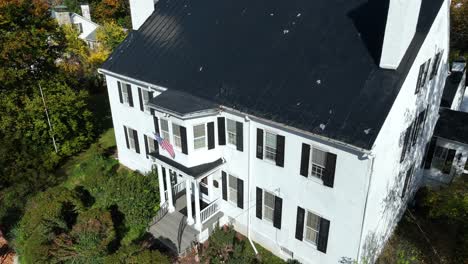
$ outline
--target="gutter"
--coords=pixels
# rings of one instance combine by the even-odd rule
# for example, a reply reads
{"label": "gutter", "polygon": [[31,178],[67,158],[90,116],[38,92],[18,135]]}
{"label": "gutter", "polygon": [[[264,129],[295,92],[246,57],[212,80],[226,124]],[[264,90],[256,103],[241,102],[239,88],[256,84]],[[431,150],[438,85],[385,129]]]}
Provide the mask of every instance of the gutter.
{"label": "gutter", "polygon": [[251,227],[250,229],[251,223],[251,173],[251,153],[250,149],[251,145],[251,135],[250,137],[251,131],[251,124],[249,116],[245,115],[245,120],[248,125],[248,145],[247,149],[248,157],[248,165],[247,163],[248,169],[248,206],[247,204],[248,212],[247,233],[247,237],[255,253],[255,255],[258,255],[258,252],[251,238]]}
{"label": "gutter", "polygon": [[364,211],[361,226],[359,244],[356,261],[360,262],[359,261],[360,256],[361,252],[361,248],[363,236],[363,232],[365,224],[365,221],[367,213],[367,207],[369,199],[370,188],[374,171],[375,156],[372,154],[367,155],[366,153],[364,157],[371,159],[370,173],[368,179],[368,183],[366,197],[364,207]]}
{"label": "gutter", "polygon": [[142,86],[146,86],[155,89],[156,91],[163,92],[167,90],[168,89],[160,86],[159,86],[146,82],[142,81],[129,77],[119,74],[100,68],[98,69],[98,73],[111,76],[114,77],[127,81],[142,85]]}

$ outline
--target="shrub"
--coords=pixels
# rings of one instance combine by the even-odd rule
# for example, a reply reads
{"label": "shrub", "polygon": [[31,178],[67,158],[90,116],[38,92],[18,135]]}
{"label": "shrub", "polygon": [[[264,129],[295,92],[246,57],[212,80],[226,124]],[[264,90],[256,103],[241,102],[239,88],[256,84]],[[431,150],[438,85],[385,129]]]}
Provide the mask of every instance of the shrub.
{"label": "shrub", "polygon": [[130,246],[125,246],[120,249],[115,253],[106,257],[104,263],[109,264],[150,264],[154,263],[163,264],[169,264],[170,262],[167,256],[162,255],[159,251],[154,251],[147,249],[141,247],[137,245],[128,245]]}

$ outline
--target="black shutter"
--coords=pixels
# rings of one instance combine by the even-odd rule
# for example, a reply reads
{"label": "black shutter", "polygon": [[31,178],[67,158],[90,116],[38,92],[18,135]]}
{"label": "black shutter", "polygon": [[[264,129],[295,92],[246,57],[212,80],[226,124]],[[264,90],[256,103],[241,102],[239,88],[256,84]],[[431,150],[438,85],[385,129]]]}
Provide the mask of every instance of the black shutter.
{"label": "black shutter", "polygon": [[155,134],[156,132],[159,136],[160,134],[159,125],[158,121],[158,117],[155,114],[153,109],[151,109],[153,117],[154,126],[155,130]]}
{"label": "black shutter", "polygon": [[226,172],[222,171],[222,199],[227,201],[227,176]]}
{"label": "black shutter", "polygon": [[207,124],[208,136],[208,149],[214,149],[215,145],[214,132],[214,122],[210,122]]}
{"label": "black shutter", "polygon": [[408,146],[408,145],[410,138],[412,130],[412,126],[411,124],[406,130],[404,138],[403,146],[401,155],[400,159],[400,163],[404,161],[407,152]]}
{"label": "black shutter", "polygon": [[125,135],[126,145],[129,150],[130,148],[128,136],[128,134],[126,126],[123,126]]}
{"label": "black shutter", "polygon": [[433,137],[430,142],[430,144],[426,155],[424,169],[430,169],[436,146],[437,139],[434,137]]}
{"label": "black shutter", "polygon": [[296,227],[295,238],[301,241],[303,240],[304,222],[305,214],[305,210],[302,208],[298,206],[297,209]]}
{"label": "black shutter", "polygon": [[133,133],[135,145],[135,151],[138,153],[140,153],[139,142],[138,138],[138,134],[136,130],[133,130]]}
{"label": "black shutter", "polygon": [[140,110],[143,111],[144,111],[143,99],[142,90],[142,89],[138,87],[138,94],[139,100]]}
{"label": "black shutter", "polygon": [[335,175],[336,163],[337,156],[335,154],[331,153],[327,153],[326,163],[326,167],[322,178],[324,185],[329,187],[333,188]]}
{"label": "black shutter", "polygon": [[123,99],[122,90],[121,84],[118,80],[117,82],[118,86],[118,91],[119,95],[120,103],[123,103]]}
{"label": "black shutter", "polygon": [[263,159],[263,130],[258,128],[257,129],[257,144],[256,157],[260,159]]}
{"label": "black shutter", "polygon": [[275,196],[275,204],[274,213],[273,226],[278,229],[281,229],[282,215],[282,198]]}
{"label": "black shutter", "polygon": [[424,72],[424,65],[423,63],[420,67],[418,76],[417,83],[415,91],[415,94],[418,94],[419,93],[422,80],[422,76]]}
{"label": "black shutter", "polygon": [[405,179],[404,184],[402,191],[401,197],[403,198],[405,195],[409,184],[412,176],[413,171],[413,167],[411,167],[406,171],[405,175]]}
{"label": "black shutter", "polygon": [[164,190],[167,190],[167,186],[166,175],[166,170],[163,166],[162,169],[163,180]]}
{"label": "black shutter", "polygon": [[157,140],[153,139],[153,141],[155,148],[155,152],[158,153],[159,151],[159,142],[158,144]]}
{"label": "black shutter", "polygon": [[236,146],[238,151],[243,151],[243,123],[241,122],[236,122]]}
{"label": "black shutter", "polygon": [[301,175],[307,178],[308,176],[309,167],[310,155],[310,149],[311,149],[310,145],[303,143],[302,145],[301,162],[300,171],[300,175]]}
{"label": "black shutter", "polygon": [[237,206],[242,209],[244,208],[244,191],[243,180],[242,180],[238,178],[237,181]]}
{"label": "black shutter", "polygon": [[133,107],[134,106],[133,101],[132,91],[131,86],[130,84],[126,84],[128,94],[129,106]]}
{"label": "black shutter", "polygon": [[263,197],[262,198],[263,193],[262,189],[258,187],[256,187],[256,216],[257,218],[262,219],[262,213]]}
{"label": "black shutter", "polygon": [[282,167],[284,167],[285,141],[285,137],[280,135],[277,135],[276,155],[276,165]]}
{"label": "black shutter", "polygon": [[226,140],[225,123],[225,118],[223,117],[219,117],[217,118],[218,134],[218,144],[220,145],[224,145],[226,144]]}
{"label": "black shutter", "polygon": [[181,143],[182,153],[187,154],[188,154],[187,139],[187,132],[185,127],[181,126],[180,125],[180,129]]}
{"label": "black shutter", "polygon": [[330,221],[326,219],[322,218],[320,218],[320,225],[318,242],[317,247],[318,250],[324,253],[326,253],[328,241],[329,229],[330,225]]}
{"label": "black shutter", "polygon": [[451,171],[453,162],[456,152],[456,150],[450,149],[449,150],[447,156],[442,172],[446,174],[449,174]]}
{"label": "black shutter", "polygon": [[149,152],[148,143],[148,139],[146,135],[144,135],[145,152],[147,159],[148,157]]}

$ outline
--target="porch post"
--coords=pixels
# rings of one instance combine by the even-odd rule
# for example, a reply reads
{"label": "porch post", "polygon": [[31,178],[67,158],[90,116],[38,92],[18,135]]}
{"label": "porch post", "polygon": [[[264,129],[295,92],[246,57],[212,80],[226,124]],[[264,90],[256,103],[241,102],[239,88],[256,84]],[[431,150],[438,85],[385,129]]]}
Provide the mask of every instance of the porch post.
{"label": "porch post", "polygon": [[213,174],[211,174],[207,177],[208,187],[208,196],[211,203],[213,200],[214,195],[213,194]]}
{"label": "porch post", "polygon": [[166,170],[166,168],[162,168],[162,170],[165,170],[166,180],[167,185],[168,203],[168,212],[171,213],[175,211],[175,209],[173,201],[172,190],[172,186],[171,182],[170,175],[169,171]]}
{"label": "porch post", "polygon": [[194,221],[192,214],[191,194],[191,188],[192,184],[190,179],[187,179],[186,182],[186,190],[187,208],[187,224],[189,225],[193,225]]}
{"label": "porch post", "polygon": [[200,197],[199,193],[200,189],[199,190],[199,185],[198,181],[195,180],[194,183],[194,191],[193,189],[195,196],[195,228],[200,231],[201,231],[202,227],[200,211]]}
{"label": "porch post", "polygon": [[162,170],[162,166],[159,164],[157,164],[158,179],[159,183],[160,202],[161,207],[165,202],[166,202],[164,186],[163,175]]}

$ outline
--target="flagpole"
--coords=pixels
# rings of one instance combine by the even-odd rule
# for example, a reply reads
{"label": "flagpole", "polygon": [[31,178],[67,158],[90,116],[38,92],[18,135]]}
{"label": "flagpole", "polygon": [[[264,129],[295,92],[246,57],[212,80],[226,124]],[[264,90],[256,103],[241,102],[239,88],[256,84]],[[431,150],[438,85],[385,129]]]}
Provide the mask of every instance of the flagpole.
{"label": "flagpole", "polygon": [[43,103],[47,119],[49,127],[50,133],[53,143],[55,150],[56,153],[58,153],[58,151],[55,139],[53,132],[53,129],[50,120],[49,116],[48,111],[44,97],[41,85],[40,86],[40,82],[39,85],[41,96]]}

